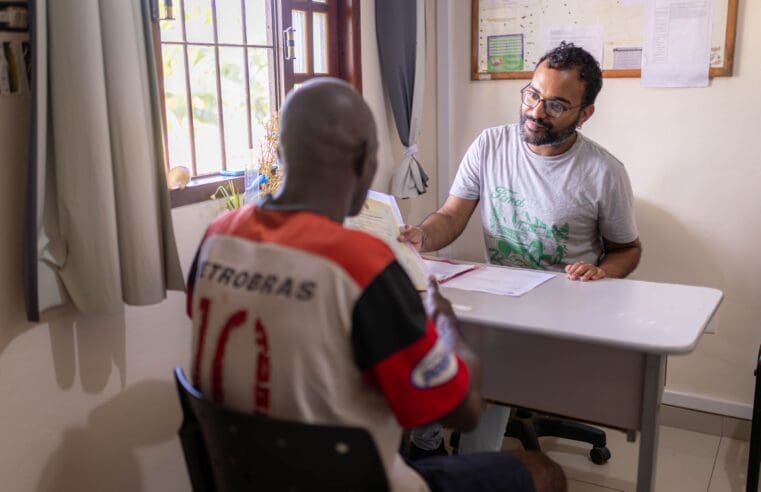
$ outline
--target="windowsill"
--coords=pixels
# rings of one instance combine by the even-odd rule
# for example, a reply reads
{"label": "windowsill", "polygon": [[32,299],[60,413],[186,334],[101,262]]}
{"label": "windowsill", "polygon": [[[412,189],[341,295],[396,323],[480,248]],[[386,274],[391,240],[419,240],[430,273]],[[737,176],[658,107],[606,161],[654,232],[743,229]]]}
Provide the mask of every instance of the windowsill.
{"label": "windowsill", "polygon": [[212,196],[220,185],[227,185],[228,181],[233,181],[236,189],[242,191],[244,188],[244,179],[241,175],[233,177],[216,175],[194,178],[185,188],[169,190],[171,206],[173,208],[211,200],[211,194]]}

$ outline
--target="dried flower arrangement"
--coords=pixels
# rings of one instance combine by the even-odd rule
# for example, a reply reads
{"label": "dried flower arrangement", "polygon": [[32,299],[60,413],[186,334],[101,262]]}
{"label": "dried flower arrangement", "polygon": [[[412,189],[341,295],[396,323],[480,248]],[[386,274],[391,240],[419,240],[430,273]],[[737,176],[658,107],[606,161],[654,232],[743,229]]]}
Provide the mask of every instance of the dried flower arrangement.
{"label": "dried flower arrangement", "polygon": [[[279,190],[283,170],[278,162],[277,153],[279,142],[279,115],[275,112],[264,126],[265,132],[264,139],[261,144],[258,156],[258,165],[260,177],[259,194],[274,194]],[[226,185],[220,185],[211,196],[212,199],[221,199],[227,211],[244,206],[244,192],[236,189],[234,181],[230,180]]]}
{"label": "dried flower arrangement", "polygon": [[264,176],[263,183],[260,188],[260,194],[275,194],[280,188],[283,171],[282,165],[278,161],[277,151],[279,143],[279,113],[274,113],[264,126],[265,132],[264,139],[260,147],[260,151],[258,157],[259,173]]}

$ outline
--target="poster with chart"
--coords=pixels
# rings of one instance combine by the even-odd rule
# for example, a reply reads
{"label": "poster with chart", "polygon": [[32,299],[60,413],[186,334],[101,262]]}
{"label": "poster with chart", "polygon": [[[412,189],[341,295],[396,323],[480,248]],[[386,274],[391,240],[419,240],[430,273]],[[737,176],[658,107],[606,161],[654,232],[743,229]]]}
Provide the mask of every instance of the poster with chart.
{"label": "poster with chart", "polygon": [[[590,51],[600,62],[606,77],[639,77],[646,26],[647,2],[643,0],[472,0],[472,80],[515,78],[529,78],[539,58],[560,40],[572,41]],[[710,57],[711,75],[731,75],[738,0],[697,0],[711,3],[712,25],[710,44]]]}

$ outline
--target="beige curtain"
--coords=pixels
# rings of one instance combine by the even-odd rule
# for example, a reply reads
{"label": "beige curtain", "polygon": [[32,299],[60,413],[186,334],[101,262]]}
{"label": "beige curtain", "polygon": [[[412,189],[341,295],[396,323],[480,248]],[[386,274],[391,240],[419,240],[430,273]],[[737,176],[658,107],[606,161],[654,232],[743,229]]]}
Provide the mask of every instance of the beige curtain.
{"label": "beige curtain", "polygon": [[164,300],[167,289],[183,290],[183,281],[175,244],[164,172],[160,114],[152,48],[148,7],[143,0],[38,0],[35,24],[37,31],[37,147],[36,246],[36,273],[36,291],[39,310],[70,301],[84,314],[120,313],[124,304],[145,305]]}

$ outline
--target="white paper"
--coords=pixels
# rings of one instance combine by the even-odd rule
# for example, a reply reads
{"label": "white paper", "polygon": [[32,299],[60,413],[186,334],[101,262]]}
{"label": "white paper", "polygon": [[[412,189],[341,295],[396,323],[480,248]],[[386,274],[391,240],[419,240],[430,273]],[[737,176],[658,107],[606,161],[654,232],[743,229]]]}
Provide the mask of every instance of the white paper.
{"label": "white paper", "polygon": [[477,291],[506,296],[520,296],[533,289],[555,276],[555,274],[537,271],[486,266],[464,275],[454,278],[447,283],[446,287],[472,291]]}
{"label": "white paper", "polygon": [[423,256],[423,263],[428,274],[430,275],[434,275],[439,283],[444,283],[452,279],[457,276],[476,269],[476,265],[466,264],[460,264],[454,263],[444,260],[427,258]]}
{"label": "white paper", "polygon": [[704,0],[650,0],[646,13],[646,24],[642,65],[642,85],[646,87],[707,87],[709,79],[711,30],[712,26],[712,2]]}
{"label": "white paper", "polygon": [[622,48],[613,48],[613,58],[612,69],[640,69],[642,64],[642,47]]}
{"label": "white paper", "polygon": [[575,46],[583,48],[587,51],[603,66],[603,28],[599,25],[591,26],[567,26],[547,28],[545,32],[545,52],[557,47],[563,41],[568,43],[572,42]]}
{"label": "white paper", "polygon": [[385,242],[393,251],[397,260],[410,278],[416,289],[425,291],[427,283],[427,278],[421,255],[408,243],[398,241],[399,227],[404,223],[396,202],[393,196],[377,192],[371,190],[359,215],[346,218],[344,225],[349,228],[361,230],[377,237]]}

